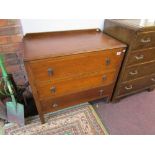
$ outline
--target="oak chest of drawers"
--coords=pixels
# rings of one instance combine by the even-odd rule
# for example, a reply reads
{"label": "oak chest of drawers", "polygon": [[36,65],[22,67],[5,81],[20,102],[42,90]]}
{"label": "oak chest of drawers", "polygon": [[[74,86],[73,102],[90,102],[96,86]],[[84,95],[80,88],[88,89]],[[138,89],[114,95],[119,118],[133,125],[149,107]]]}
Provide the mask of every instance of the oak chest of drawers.
{"label": "oak chest of drawers", "polygon": [[154,22],[150,22],[147,20],[105,20],[104,28],[104,32],[109,35],[127,44],[128,44],[128,49],[125,56],[122,67],[115,90],[113,97],[113,101],[117,101],[121,98],[144,90],[151,90],[154,88],[155,84],[155,24]]}
{"label": "oak chest of drawers", "polygon": [[126,47],[126,45],[104,34],[98,29],[92,29],[88,30],[79,30],[58,32],[36,33],[26,34],[24,37],[24,61],[25,65],[32,91],[36,104],[42,123],[45,121],[43,115],[48,112],[52,112],[78,104],[84,102],[86,102],[106,97],[111,98],[113,89],[124,54]]}

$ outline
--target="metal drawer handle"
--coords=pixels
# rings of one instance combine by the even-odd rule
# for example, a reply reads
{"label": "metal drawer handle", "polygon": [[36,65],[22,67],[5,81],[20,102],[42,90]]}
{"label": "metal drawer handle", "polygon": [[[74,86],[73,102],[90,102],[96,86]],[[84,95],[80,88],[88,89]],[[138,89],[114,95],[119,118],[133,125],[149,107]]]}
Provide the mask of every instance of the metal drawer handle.
{"label": "metal drawer handle", "polygon": [[55,93],[56,91],[56,87],[52,86],[50,89],[51,93]]}
{"label": "metal drawer handle", "polygon": [[52,68],[48,68],[47,73],[48,71],[48,76],[52,76],[53,74],[53,69]]}
{"label": "metal drawer handle", "polygon": [[107,66],[110,65],[111,61],[110,58],[106,58],[105,62]]}
{"label": "metal drawer handle", "polygon": [[100,96],[103,96],[104,90],[102,88],[100,91],[99,89]]}
{"label": "metal drawer handle", "polygon": [[59,104],[56,103],[52,104],[53,109],[54,108],[59,106],[57,105]]}
{"label": "metal drawer handle", "polygon": [[138,73],[138,71],[137,70],[129,72],[130,75],[137,75]]}
{"label": "metal drawer handle", "polygon": [[147,43],[151,42],[151,38],[147,38],[147,39],[142,38],[141,41],[143,43]]}
{"label": "metal drawer handle", "polygon": [[103,75],[102,80],[106,80],[107,78],[107,76],[105,75]]}
{"label": "metal drawer handle", "polygon": [[151,81],[155,82],[155,78],[151,78]]}
{"label": "metal drawer handle", "polygon": [[125,86],[126,91],[127,90],[130,90],[134,87],[131,85],[129,86]]}
{"label": "metal drawer handle", "polygon": [[144,57],[144,55],[139,55],[141,56],[135,56],[136,60],[142,60]]}

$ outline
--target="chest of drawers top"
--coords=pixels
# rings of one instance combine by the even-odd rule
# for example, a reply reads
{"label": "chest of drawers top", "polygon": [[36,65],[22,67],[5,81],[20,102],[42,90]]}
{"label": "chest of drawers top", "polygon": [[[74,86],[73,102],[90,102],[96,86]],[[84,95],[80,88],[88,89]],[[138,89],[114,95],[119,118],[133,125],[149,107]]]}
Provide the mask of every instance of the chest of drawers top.
{"label": "chest of drawers top", "polygon": [[62,56],[74,54],[91,52],[94,51],[98,51],[117,48],[126,47],[126,45],[112,38],[107,35],[102,33],[99,29],[90,29],[86,30],[79,30],[55,32],[36,33],[26,34],[24,37],[24,61],[28,61],[35,60],[52,57]]}
{"label": "chest of drawers top", "polygon": [[150,22],[147,20],[140,20],[136,19],[128,20],[112,20],[106,19],[108,20],[105,20],[104,28],[104,32],[115,38],[128,44],[129,46],[130,44],[130,49],[135,50],[141,49],[144,48],[154,47],[155,45],[155,24],[154,22]]}
{"label": "chest of drawers top", "polygon": [[125,27],[127,27],[131,29],[137,30],[141,30],[141,31],[146,29],[149,30],[155,30],[154,28],[155,26],[155,21],[144,19],[128,19],[130,20],[126,19],[122,19],[118,20],[119,19],[115,20],[110,20],[116,23],[118,23],[124,26]]}

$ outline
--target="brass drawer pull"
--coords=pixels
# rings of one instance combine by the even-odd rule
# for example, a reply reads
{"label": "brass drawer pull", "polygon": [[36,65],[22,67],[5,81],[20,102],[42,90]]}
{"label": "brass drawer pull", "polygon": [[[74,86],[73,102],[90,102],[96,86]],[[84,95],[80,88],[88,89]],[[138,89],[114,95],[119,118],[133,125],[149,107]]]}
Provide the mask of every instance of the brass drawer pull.
{"label": "brass drawer pull", "polygon": [[135,56],[136,60],[142,60],[144,57],[144,55],[139,55],[141,56]]}
{"label": "brass drawer pull", "polygon": [[105,62],[107,66],[110,65],[111,61],[110,58],[106,58]]}
{"label": "brass drawer pull", "polygon": [[57,105],[59,104],[56,103],[52,104],[53,109],[54,108],[59,106]]}
{"label": "brass drawer pull", "polygon": [[106,80],[107,78],[106,74],[105,76],[104,74],[102,77],[102,80]]}
{"label": "brass drawer pull", "polygon": [[151,42],[151,38],[147,38],[147,39],[142,38],[140,41],[143,43],[147,43]]}
{"label": "brass drawer pull", "polygon": [[151,78],[151,81],[155,82],[155,78]]}
{"label": "brass drawer pull", "polygon": [[129,86],[125,86],[126,91],[127,90],[130,90],[134,87],[131,85]]}
{"label": "brass drawer pull", "polygon": [[53,69],[52,68],[48,68],[47,73],[48,71],[48,75],[49,77],[53,75]]}
{"label": "brass drawer pull", "polygon": [[100,96],[103,96],[104,90],[102,88],[100,91],[99,89]]}
{"label": "brass drawer pull", "polygon": [[137,70],[129,72],[130,75],[137,75],[138,73],[138,71]]}
{"label": "brass drawer pull", "polygon": [[56,87],[52,86],[50,89],[51,93],[55,93],[56,91]]}

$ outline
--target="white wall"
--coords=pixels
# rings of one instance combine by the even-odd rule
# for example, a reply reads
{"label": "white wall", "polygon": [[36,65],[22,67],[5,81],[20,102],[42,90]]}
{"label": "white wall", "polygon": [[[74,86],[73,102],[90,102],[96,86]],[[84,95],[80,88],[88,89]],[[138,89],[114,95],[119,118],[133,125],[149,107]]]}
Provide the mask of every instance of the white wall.
{"label": "white wall", "polygon": [[57,20],[41,19],[43,20],[37,19],[22,19],[21,21],[23,28],[23,30],[24,34],[34,32],[40,32],[53,31],[57,31],[70,30],[83,29],[98,28],[103,29],[104,20],[67,20]]}

